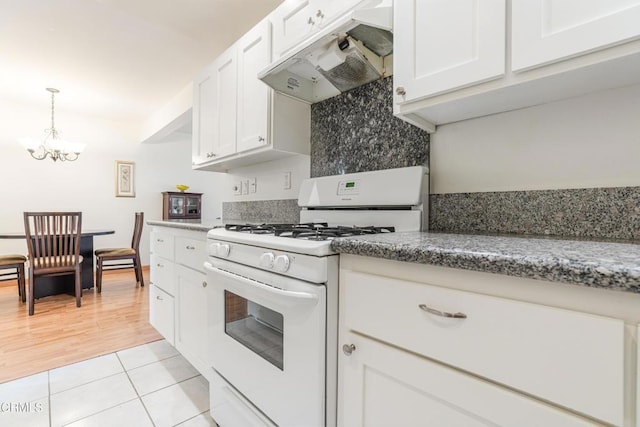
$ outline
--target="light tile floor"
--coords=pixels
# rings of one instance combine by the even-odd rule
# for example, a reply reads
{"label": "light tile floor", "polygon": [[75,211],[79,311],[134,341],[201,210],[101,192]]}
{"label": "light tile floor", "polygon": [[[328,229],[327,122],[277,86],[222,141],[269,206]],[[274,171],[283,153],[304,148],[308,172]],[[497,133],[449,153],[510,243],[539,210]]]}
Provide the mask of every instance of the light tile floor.
{"label": "light tile floor", "polygon": [[161,340],[44,372],[5,383],[0,384],[0,426],[23,427],[59,427],[63,426],[82,427],[172,426],[191,427],[217,426],[209,415],[209,400],[208,383],[167,341]]}

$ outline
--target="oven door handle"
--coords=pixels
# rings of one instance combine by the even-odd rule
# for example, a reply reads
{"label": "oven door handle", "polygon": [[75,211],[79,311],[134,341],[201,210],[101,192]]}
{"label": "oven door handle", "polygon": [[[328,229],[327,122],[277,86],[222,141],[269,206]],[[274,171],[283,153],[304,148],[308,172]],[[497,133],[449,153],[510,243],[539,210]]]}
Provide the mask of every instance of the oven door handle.
{"label": "oven door handle", "polygon": [[[283,298],[294,305],[305,304],[315,305],[318,301],[318,296],[314,294],[300,291],[291,291],[278,288],[232,273],[225,271],[213,266],[209,263],[205,263],[205,268],[210,272],[231,280],[237,282],[241,282],[243,286],[248,286],[252,289],[271,296],[277,297],[280,302]],[[218,281],[213,280],[214,286],[218,285]]]}

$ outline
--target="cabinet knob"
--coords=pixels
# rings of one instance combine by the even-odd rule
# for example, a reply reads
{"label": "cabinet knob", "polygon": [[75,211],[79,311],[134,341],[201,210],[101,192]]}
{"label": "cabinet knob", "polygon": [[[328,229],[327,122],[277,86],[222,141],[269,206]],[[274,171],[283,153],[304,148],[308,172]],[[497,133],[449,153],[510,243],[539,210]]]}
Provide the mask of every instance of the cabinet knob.
{"label": "cabinet knob", "polygon": [[156,299],[161,301],[164,299],[160,296],[156,296]]}
{"label": "cabinet knob", "polygon": [[406,95],[406,91],[404,87],[402,86],[398,86],[396,89],[396,94],[402,96]]}
{"label": "cabinet knob", "polygon": [[207,282],[205,281],[202,282],[202,287],[205,288],[207,287]]}
{"label": "cabinet knob", "polygon": [[157,263],[157,267],[162,268],[164,267],[164,265],[159,263]]}
{"label": "cabinet knob", "polygon": [[159,238],[155,239],[158,241],[156,242],[163,243],[164,241],[164,240]]}
{"label": "cabinet knob", "polygon": [[356,348],[354,344],[344,344],[342,348],[343,352],[346,356],[350,356]]}
{"label": "cabinet knob", "polygon": [[315,21],[311,18],[313,17],[309,17],[307,22],[308,22],[309,25],[314,25],[315,23]]}
{"label": "cabinet knob", "polygon": [[197,249],[193,246],[187,245],[186,248],[188,250],[194,250]]}
{"label": "cabinet knob", "polygon": [[259,136],[258,139],[259,142],[264,142],[265,140],[265,138],[261,136]]}
{"label": "cabinet knob", "polygon": [[324,18],[324,15],[321,10],[318,10],[316,13],[316,17],[320,18],[320,19]]}

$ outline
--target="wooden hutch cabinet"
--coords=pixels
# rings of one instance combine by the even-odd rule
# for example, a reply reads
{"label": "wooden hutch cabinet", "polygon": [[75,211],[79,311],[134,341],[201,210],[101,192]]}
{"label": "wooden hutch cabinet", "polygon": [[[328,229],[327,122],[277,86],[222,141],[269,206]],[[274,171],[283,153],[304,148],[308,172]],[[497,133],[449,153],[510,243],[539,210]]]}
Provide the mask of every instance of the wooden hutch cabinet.
{"label": "wooden hutch cabinet", "polygon": [[202,193],[170,192],[163,192],[163,220],[172,219],[201,219],[201,197]]}

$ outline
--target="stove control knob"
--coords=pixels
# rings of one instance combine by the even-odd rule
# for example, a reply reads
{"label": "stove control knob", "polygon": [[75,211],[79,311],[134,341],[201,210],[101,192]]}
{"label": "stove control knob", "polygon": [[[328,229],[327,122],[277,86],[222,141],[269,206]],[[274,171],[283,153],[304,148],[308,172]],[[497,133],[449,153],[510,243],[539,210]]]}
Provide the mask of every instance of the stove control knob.
{"label": "stove control knob", "polygon": [[269,252],[266,252],[261,255],[259,263],[260,267],[269,269],[273,269],[274,265],[274,254]]}
{"label": "stove control knob", "polygon": [[223,257],[228,257],[230,252],[230,246],[227,244],[222,244],[218,243],[217,246],[216,252],[218,256]]}
{"label": "stove control knob", "polygon": [[288,256],[286,255],[280,255],[275,258],[274,265],[275,270],[281,272],[286,272],[289,268],[290,264],[290,260]]}

